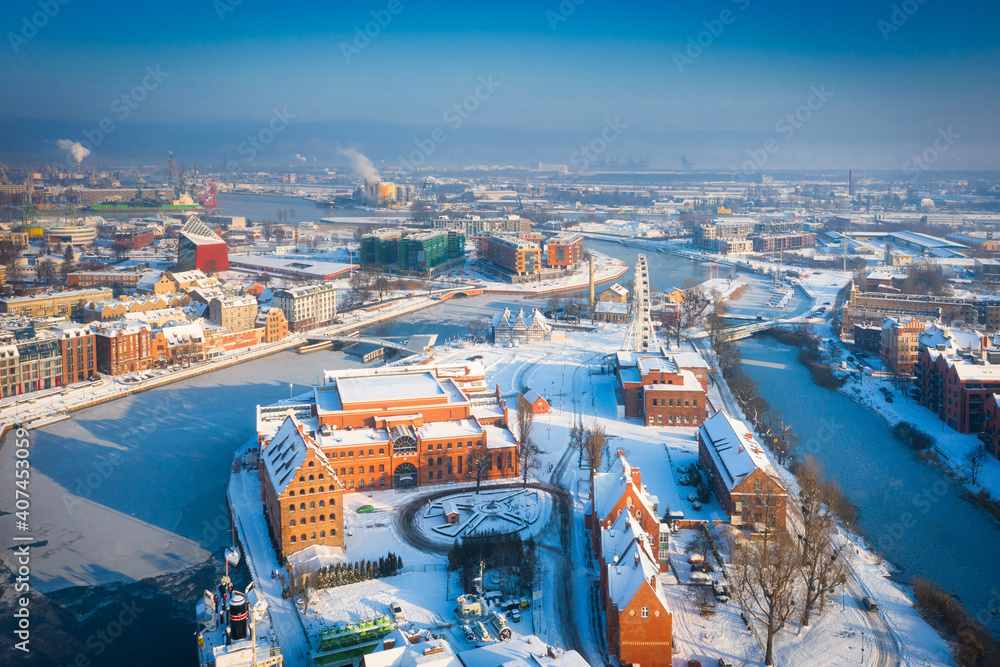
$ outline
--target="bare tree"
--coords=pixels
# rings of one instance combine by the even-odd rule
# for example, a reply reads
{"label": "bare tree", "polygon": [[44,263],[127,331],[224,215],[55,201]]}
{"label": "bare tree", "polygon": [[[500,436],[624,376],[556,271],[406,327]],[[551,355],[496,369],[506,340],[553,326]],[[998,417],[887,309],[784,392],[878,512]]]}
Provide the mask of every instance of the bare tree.
{"label": "bare tree", "polygon": [[583,456],[585,449],[585,444],[587,437],[587,432],[583,425],[582,421],[578,415],[574,415],[574,420],[569,435],[569,446],[578,452],[578,466],[582,468],[583,462]]}
{"label": "bare tree", "polygon": [[588,464],[592,477],[600,467],[607,442],[607,436],[604,427],[599,424],[595,423],[594,427],[587,432],[584,441],[584,447],[586,451]]}
{"label": "bare tree", "polygon": [[466,328],[471,338],[475,340],[484,339],[487,337],[491,329],[491,322],[488,318],[482,317],[477,318],[472,318],[466,322]]}
{"label": "bare tree", "polygon": [[487,475],[492,466],[492,458],[485,445],[469,450],[467,459],[469,474],[475,477],[476,481],[476,489],[478,494],[480,488],[481,482]]}
{"label": "bare tree", "polygon": [[518,395],[517,421],[518,456],[523,482],[526,486],[529,474],[540,466],[537,457],[540,450],[534,441],[532,435],[535,414],[530,403],[522,395]]}
{"label": "bare tree", "polygon": [[736,530],[730,532],[730,546],[733,592],[747,613],[765,627],[766,640],[764,665],[773,665],[773,649],[775,637],[780,633],[799,606],[795,593],[799,556],[796,546],[785,530],[767,530],[753,540],[746,539]]}
{"label": "bare tree", "polygon": [[811,614],[815,609],[822,614],[826,596],[833,593],[846,582],[847,574],[846,565],[841,554],[847,542],[837,543],[837,531],[836,518],[831,509],[831,486],[825,479],[821,465],[810,455],[796,471],[801,488],[800,496],[802,520],[802,532],[799,537],[800,543],[801,569],[805,587],[802,603],[801,629],[809,626]]}
{"label": "bare tree", "polygon": [[371,276],[367,272],[361,271],[355,271],[350,275],[348,297],[352,304],[356,305],[360,305],[366,302],[371,298],[372,288],[370,280]]}
{"label": "bare tree", "polygon": [[966,455],[966,463],[970,481],[974,486],[977,482],[978,476],[985,462],[986,450],[982,445],[978,445]]}
{"label": "bare tree", "polygon": [[709,300],[703,289],[697,281],[689,279],[684,282],[684,299],[672,316],[666,321],[671,334],[675,337],[678,346],[680,345],[682,337],[685,331],[697,323]]}
{"label": "bare tree", "polygon": [[36,263],[36,276],[39,283],[50,284],[54,281],[57,272],[56,271],[54,262],[44,258]]}

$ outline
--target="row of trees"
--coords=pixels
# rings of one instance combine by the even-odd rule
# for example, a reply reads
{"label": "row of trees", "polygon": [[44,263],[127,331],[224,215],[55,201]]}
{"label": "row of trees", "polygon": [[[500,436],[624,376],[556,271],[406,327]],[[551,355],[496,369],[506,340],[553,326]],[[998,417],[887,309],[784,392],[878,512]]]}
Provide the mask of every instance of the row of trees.
{"label": "row of trees", "polygon": [[[735,530],[730,532],[729,550],[732,567],[732,589],[741,606],[765,629],[765,665],[772,665],[775,639],[797,616],[800,631],[809,627],[814,615],[822,615],[826,609],[828,600],[846,581],[848,574],[846,559],[841,556],[848,543],[839,537],[836,516],[832,508],[840,497],[839,486],[825,479],[821,466],[811,457],[799,466],[798,477],[801,487],[798,525],[793,521],[788,530],[768,530],[748,540]],[[771,514],[780,510],[780,500],[765,493],[754,501]]]}
{"label": "row of trees", "polygon": [[293,577],[289,584],[283,591],[283,597],[288,598],[293,597],[298,594],[305,594],[308,588],[321,589],[342,586],[385,577],[396,576],[403,567],[403,562],[401,557],[390,551],[386,557],[380,557],[377,561],[369,560],[350,563],[338,563],[333,566],[325,566],[301,576]]}
{"label": "row of trees", "polygon": [[586,428],[583,424],[582,419],[577,416],[570,430],[570,447],[578,452],[578,461],[582,468],[585,459],[592,476],[600,469],[608,444],[608,438],[605,428],[596,421],[592,428]]}

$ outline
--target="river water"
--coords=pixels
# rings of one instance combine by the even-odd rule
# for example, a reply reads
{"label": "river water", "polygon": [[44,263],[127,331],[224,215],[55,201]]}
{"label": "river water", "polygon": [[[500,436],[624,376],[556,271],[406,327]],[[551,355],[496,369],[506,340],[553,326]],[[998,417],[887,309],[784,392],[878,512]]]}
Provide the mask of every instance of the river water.
{"label": "river water", "polygon": [[[88,566],[69,573],[98,585],[68,587],[34,598],[34,644],[28,665],[70,665],[80,655],[92,665],[183,665],[195,662],[193,601],[219,577],[222,549],[232,541],[223,517],[232,451],[254,433],[254,407],[289,395],[289,382],[297,392],[317,381],[323,369],[358,366],[357,361],[340,353],[326,351],[307,355],[284,353],[205,375],[75,413],[72,420],[33,431],[32,465],[53,489],[75,490],[97,464],[112,472],[85,490],[94,507],[103,509],[116,537],[100,550],[75,537],[57,501],[38,499],[37,521],[67,526],[51,532],[60,549]],[[746,358],[780,364],[783,368],[747,366],[772,404],[780,407],[804,440],[826,428],[816,453],[861,511],[861,529],[878,544],[880,534],[894,537],[880,544],[889,559],[909,574],[925,576],[960,596],[973,613],[983,603],[999,565],[1000,530],[995,522],[958,497],[959,489],[938,472],[913,460],[911,453],[895,442],[880,419],[840,394],[815,387],[790,350],[769,342],[747,341],[743,346]],[[372,329],[384,337],[436,332],[442,338],[465,334],[467,320],[491,315],[504,307],[544,306],[545,300],[487,296],[454,300]],[[137,581],[120,573],[142,570],[143,563],[113,560],[108,553],[135,554],[134,561],[151,559],[145,537],[167,535],[205,557],[191,566]],[[648,253],[652,283],[660,289],[708,276],[709,266],[666,254]],[[633,263],[637,251],[612,242],[587,243],[599,251]],[[111,639],[108,634],[126,605],[139,610],[125,632]],[[11,615],[3,613],[0,630],[9,637]],[[255,216],[247,209],[231,208],[227,214]],[[279,202],[259,202],[261,212]],[[9,591],[4,597],[4,612],[11,603]],[[801,311],[804,298],[790,307]],[[900,531],[885,531],[898,522]]]}

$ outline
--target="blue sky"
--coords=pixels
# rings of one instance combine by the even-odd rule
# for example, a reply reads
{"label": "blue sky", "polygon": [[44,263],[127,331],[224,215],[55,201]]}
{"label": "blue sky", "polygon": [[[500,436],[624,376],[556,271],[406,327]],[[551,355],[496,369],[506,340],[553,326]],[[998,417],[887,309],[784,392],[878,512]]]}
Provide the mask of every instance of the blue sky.
{"label": "blue sky", "polygon": [[[943,169],[993,169],[1000,142],[997,126],[1000,41],[995,33],[1000,7],[936,0],[897,2],[782,3],[759,0],[648,3],[593,0],[489,3],[445,2],[266,3],[261,0],[183,0],[167,3],[41,1],[59,9],[34,35],[24,22],[41,12],[39,1],[7,0],[0,12],[5,39],[0,48],[0,117],[11,131],[0,137],[0,156],[58,155],[57,138],[78,139],[108,117],[116,127],[94,151],[108,159],[137,159],[173,148],[199,160],[219,161],[267,124],[277,107],[295,118],[254,160],[258,165],[290,163],[296,153],[335,163],[337,147],[356,146],[378,162],[396,163],[439,127],[447,133],[426,164],[569,162],[578,148],[599,136],[609,117],[628,126],[606,150],[605,157],[648,155],[655,166],[676,167],[682,153],[703,168],[727,169],[744,161],[773,137],[782,144],[765,168],[896,168],[934,142],[939,129],[950,127],[960,137],[936,165]],[[445,121],[447,110],[474,93],[480,77],[491,77],[500,84],[456,128]],[[790,137],[776,126],[807,103],[814,88],[832,93]],[[122,119],[120,98],[142,84],[148,66],[167,74]],[[344,49],[373,18],[372,11],[391,18],[368,43],[345,57]],[[701,40],[701,51],[689,50],[688,40]]]}

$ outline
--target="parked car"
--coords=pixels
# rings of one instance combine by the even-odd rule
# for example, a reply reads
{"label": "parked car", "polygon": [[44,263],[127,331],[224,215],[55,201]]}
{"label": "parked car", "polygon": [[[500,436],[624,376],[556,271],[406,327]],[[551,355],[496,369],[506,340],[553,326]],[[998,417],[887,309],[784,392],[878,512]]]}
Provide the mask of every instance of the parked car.
{"label": "parked car", "polygon": [[700,661],[696,660],[688,660],[687,665],[687,667],[702,667]]}
{"label": "parked car", "polygon": [[725,658],[720,658],[719,661],[719,667],[733,667],[733,663],[729,660]]}
{"label": "parked car", "polygon": [[688,563],[699,563],[704,562],[705,559],[704,556],[698,553],[690,553],[687,559]]}
{"label": "parked car", "polygon": [[702,572],[692,572],[690,576],[691,583],[697,583],[706,584],[711,582],[711,576]]}
{"label": "parked car", "polygon": [[718,601],[725,603],[729,601],[729,591],[728,584],[717,581],[712,584],[713,593]]}
{"label": "parked car", "polygon": [[862,597],[862,604],[865,610],[869,612],[876,612],[879,608],[877,602],[869,596]]}
{"label": "parked car", "polygon": [[401,620],[405,618],[403,610],[399,603],[394,603],[390,606],[394,617],[396,620]]}
{"label": "parked car", "polygon": [[375,511],[374,507],[371,505],[364,505],[355,510],[360,514],[371,513]]}

